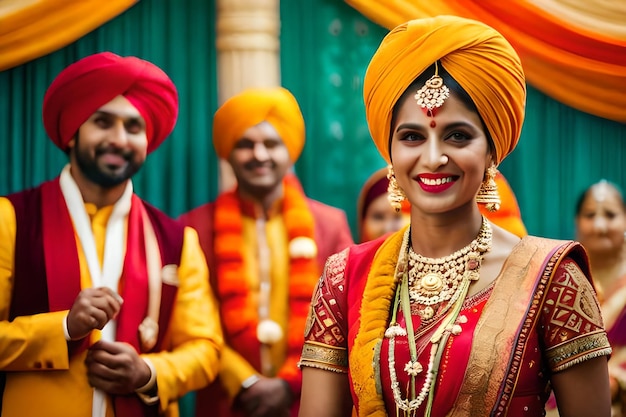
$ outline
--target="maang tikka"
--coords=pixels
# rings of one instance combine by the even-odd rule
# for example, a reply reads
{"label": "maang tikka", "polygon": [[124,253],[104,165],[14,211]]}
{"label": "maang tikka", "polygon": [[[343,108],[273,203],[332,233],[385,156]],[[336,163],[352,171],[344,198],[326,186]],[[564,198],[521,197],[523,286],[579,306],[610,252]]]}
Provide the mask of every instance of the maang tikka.
{"label": "maang tikka", "polygon": [[444,83],[443,78],[438,75],[438,63],[436,60],[435,65],[435,73],[431,78],[426,81],[425,85],[420,88],[416,93],[414,97],[418,105],[425,111],[426,115],[432,119],[430,125],[431,127],[435,127],[436,123],[434,119],[436,109],[442,106],[444,102],[450,95],[449,88]]}
{"label": "maang tikka", "polygon": [[407,198],[403,191],[398,185],[392,165],[388,165],[388,169],[387,178],[389,180],[387,192],[388,192],[388,200],[391,206],[396,212],[400,212],[402,206],[402,202]]}
{"label": "maang tikka", "polygon": [[500,197],[497,189],[497,185],[495,179],[498,171],[495,165],[491,165],[486,172],[486,177],[481,186],[476,196],[476,203],[486,204],[486,209],[491,212],[494,212],[499,210],[501,203]]}

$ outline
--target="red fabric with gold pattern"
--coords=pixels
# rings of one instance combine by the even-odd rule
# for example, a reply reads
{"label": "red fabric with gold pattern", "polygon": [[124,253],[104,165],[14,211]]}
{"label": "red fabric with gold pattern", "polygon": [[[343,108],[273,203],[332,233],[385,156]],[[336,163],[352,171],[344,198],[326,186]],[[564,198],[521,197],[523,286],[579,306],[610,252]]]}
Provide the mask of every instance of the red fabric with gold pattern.
{"label": "red fabric with gold pattern", "polygon": [[[549,372],[555,367],[545,361],[540,346],[544,346],[547,350],[561,349],[564,360],[555,365],[567,367],[607,346],[591,348],[582,342],[602,330],[602,321],[599,308],[593,297],[593,287],[573,260],[566,258],[559,265],[547,292],[545,306],[541,311],[538,324],[527,340],[518,380],[506,416],[513,417],[541,414],[548,395],[547,388]],[[306,335],[306,339],[328,345],[349,348],[347,338],[350,282],[346,282],[345,274],[348,250],[330,259],[313,299],[313,319],[310,331]],[[468,321],[460,335],[451,337],[440,368],[437,392],[433,408],[433,417],[443,417],[450,411],[461,385],[473,340],[473,330],[491,293],[492,287],[466,300],[461,314],[467,317]],[[388,339],[384,339],[379,367],[386,407],[388,415],[395,415],[395,406],[390,388],[388,361]],[[396,340],[396,372],[402,388],[408,383],[408,377],[402,368],[409,359],[408,350],[400,347],[406,345],[406,337],[403,342]],[[426,366],[429,348],[426,332],[417,342],[418,350],[421,346],[424,353],[420,357]],[[351,251],[350,263],[369,263],[364,259],[357,259]],[[423,378],[417,377],[418,390],[422,386]],[[423,416],[423,407],[417,411],[416,417]],[[414,325],[419,325],[418,320],[414,315]]]}

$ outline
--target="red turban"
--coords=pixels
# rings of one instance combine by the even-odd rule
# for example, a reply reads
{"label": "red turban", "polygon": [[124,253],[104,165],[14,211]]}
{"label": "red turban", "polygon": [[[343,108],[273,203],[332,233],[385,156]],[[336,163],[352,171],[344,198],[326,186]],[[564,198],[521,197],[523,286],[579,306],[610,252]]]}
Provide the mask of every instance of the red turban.
{"label": "red turban", "polygon": [[472,98],[495,144],[497,165],[515,148],[520,135],[524,117],[526,93],[525,79],[520,60],[516,52],[504,37],[491,27],[477,21],[454,16],[439,16],[432,18],[413,20],[396,27],[385,37],[370,62],[364,80],[364,96],[367,121],[373,140],[382,156],[389,162],[390,158],[388,149],[391,127],[392,110],[403,93],[418,76],[438,60],[445,69]]}
{"label": "red turban", "polygon": [[145,121],[148,144],[148,153],[153,152],[173,130],[178,114],[178,97],[175,85],[167,75],[154,64],[136,57],[122,57],[109,52],[103,52],[88,56],[70,65],[61,72],[52,83],[45,94],[43,106],[43,121],[47,134],[58,147],[65,151],[69,142],[77,132],[80,126],[99,108],[121,94],[139,111]]}
{"label": "red turban", "polygon": [[295,97],[287,89],[280,87],[271,88],[253,88],[245,90],[227,100],[215,113],[213,124],[213,141],[216,152],[220,158],[227,159],[237,141],[241,139],[243,134],[247,129],[265,121],[270,123],[278,133],[288,150],[292,163],[297,160],[303,148],[305,141],[305,126],[303,117]]}

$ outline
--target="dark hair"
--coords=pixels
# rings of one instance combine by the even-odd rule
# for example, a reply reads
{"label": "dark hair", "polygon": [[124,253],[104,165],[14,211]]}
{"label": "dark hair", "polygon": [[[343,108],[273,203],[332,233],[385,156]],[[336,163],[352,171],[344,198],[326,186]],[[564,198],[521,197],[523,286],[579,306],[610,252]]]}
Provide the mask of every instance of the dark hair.
{"label": "dark hair", "polygon": [[487,138],[489,150],[493,150],[495,147],[492,137],[483,120],[474,102],[467,92],[461,86],[443,67],[440,63],[432,65],[419,75],[409,86],[404,92],[395,104],[392,111],[391,130],[389,133],[388,148],[389,154],[391,159],[391,144],[393,133],[393,127],[395,123],[400,106],[419,89],[434,75],[437,67],[439,76],[443,79],[444,85],[448,87],[451,94],[454,94],[465,106],[469,110],[476,113],[479,117]]}
{"label": "dark hair", "polygon": [[601,180],[588,186],[579,196],[576,202],[575,209],[575,216],[578,217],[582,209],[583,204],[591,192],[593,188],[597,186],[602,183],[606,184],[615,191],[621,201],[624,208],[626,211],[626,203],[623,197],[623,193],[620,187],[616,184],[612,182],[605,179],[601,179]]}

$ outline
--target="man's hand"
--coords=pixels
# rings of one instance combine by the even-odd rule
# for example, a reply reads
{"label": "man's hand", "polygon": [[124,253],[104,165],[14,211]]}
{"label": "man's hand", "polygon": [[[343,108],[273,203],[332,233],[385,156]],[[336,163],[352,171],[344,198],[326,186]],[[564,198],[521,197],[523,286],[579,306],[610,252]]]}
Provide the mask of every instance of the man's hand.
{"label": "man's hand", "polygon": [[120,395],[132,394],[137,389],[143,386],[149,381],[151,374],[150,369],[146,363],[139,355],[131,345],[121,342],[108,342],[100,340],[89,348],[85,363],[87,367],[87,373],[89,384],[108,393]]}
{"label": "man's hand", "polygon": [[101,330],[110,320],[115,318],[120,311],[122,299],[110,289],[105,287],[91,288],[82,290],[75,300],[67,316],[67,328],[69,335],[72,340],[78,340],[87,336],[92,330],[97,329]]}
{"label": "man's hand", "polygon": [[290,413],[290,407],[293,401],[291,392],[288,384],[283,380],[279,378],[269,378],[261,376],[260,380],[247,389],[242,389],[235,399],[235,407],[241,410],[249,417],[289,417]]}

